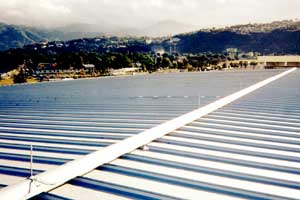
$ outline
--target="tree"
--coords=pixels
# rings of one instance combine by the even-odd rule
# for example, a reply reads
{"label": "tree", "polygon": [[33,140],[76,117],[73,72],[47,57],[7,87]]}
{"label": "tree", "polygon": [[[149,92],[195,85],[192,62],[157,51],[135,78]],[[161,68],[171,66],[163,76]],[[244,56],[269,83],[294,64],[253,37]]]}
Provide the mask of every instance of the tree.
{"label": "tree", "polygon": [[172,64],[169,58],[163,58],[161,65],[163,68],[167,68],[172,66]]}
{"label": "tree", "polygon": [[257,62],[252,62],[254,61],[250,62],[250,66],[254,69],[258,64]]}
{"label": "tree", "polygon": [[163,53],[162,57],[164,58],[168,58],[169,56],[169,54],[167,53]]}
{"label": "tree", "polygon": [[22,69],[19,74],[18,72],[18,74],[14,75],[13,79],[14,83],[23,83],[27,82],[25,73],[24,73]]}
{"label": "tree", "polygon": [[201,69],[203,71],[208,67],[210,63],[210,59],[209,57],[205,55],[202,55],[198,57],[198,62],[199,62],[197,66],[198,71],[199,70]]}
{"label": "tree", "polygon": [[152,72],[156,70],[157,68],[155,66],[154,60],[152,59],[150,55],[144,54],[143,54],[139,56],[139,61],[142,65],[143,70],[148,70],[146,71]]}
{"label": "tree", "polygon": [[78,68],[76,69],[81,69],[83,66],[83,56],[77,53],[63,53],[58,56],[57,61],[59,68],[64,69],[69,69],[71,67]]}
{"label": "tree", "polygon": [[162,66],[162,57],[157,57],[156,60],[156,69],[163,67]]}
{"label": "tree", "polygon": [[239,63],[239,67],[242,68],[244,63],[242,62],[244,61],[240,61]]}
{"label": "tree", "polygon": [[121,54],[116,54],[115,59],[113,59],[113,68],[116,69],[125,68],[129,68],[133,66],[133,62],[132,61],[127,55]]}
{"label": "tree", "polygon": [[106,68],[105,65],[103,63],[103,59],[102,61],[101,57],[95,56],[95,57],[91,63],[95,65],[96,70],[100,72],[101,73],[106,73],[108,70],[107,66]]}
{"label": "tree", "polygon": [[239,67],[239,63],[237,63],[231,62],[230,65],[231,68],[238,68]]}
{"label": "tree", "polygon": [[112,68],[113,61],[115,58],[115,57],[109,54],[104,54],[104,56],[103,54],[101,58],[102,62],[102,67],[103,69],[107,69]]}
{"label": "tree", "polygon": [[177,61],[177,67],[180,69],[186,69],[188,64],[188,60],[185,58],[179,61]]}

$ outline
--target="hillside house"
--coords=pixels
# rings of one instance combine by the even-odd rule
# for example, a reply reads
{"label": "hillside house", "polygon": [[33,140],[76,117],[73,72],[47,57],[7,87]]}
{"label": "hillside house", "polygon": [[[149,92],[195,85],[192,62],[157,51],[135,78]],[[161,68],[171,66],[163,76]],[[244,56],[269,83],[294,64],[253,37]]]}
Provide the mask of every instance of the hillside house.
{"label": "hillside house", "polygon": [[90,73],[90,74],[95,72],[95,65],[93,64],[83,64],[83,66],[85,70],[85,72]]}

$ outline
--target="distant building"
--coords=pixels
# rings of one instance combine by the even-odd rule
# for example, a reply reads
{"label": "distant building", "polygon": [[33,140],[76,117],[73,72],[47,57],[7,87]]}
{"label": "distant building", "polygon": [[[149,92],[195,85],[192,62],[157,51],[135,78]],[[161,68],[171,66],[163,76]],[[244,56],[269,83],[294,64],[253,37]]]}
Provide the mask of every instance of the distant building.
{"label": "distant building", "polygon": [[131,68],[124,68],[113,70],[114,69],[110,70],[110,74],[113,75],[117,76],[118,75],[133,75],[137,72],[143,71],[142,70],[141,68],[133,67]]}
{"label": "distant building", "polygon": [[56,47],[61,48],[65,45],[62,43],[56,43]]}
{"label": "distant building", "polygon": [[234,59],[236,57],[238,53],[238,49],[236,48],[228,48],[227,47],[226,52],[230,58]]}
{"label": "distant building", "polygon": [[53,64],[51,63],[39,63],[37,67],[38,70],[52,70],[54,66],[52,67]]}
{"label": "distant building", "polygon": [[300,56],[258,56],[257,58],[257,62],[261,65],[262,65],[266,68],[270,68],[287,67],[300,67]]}
{"label": "distant building", "polygon": [[227,48],[226,51],[228,53],[232,53],[236,54],[238,51],[238,49],[236,48]]}
{"label": "distant building", "polygon": [[176,53],[177,53],[177,45],[180,40],[179,38],[174,38],[172,36],[168,42],[169,44],[169,54],[172,55]]}
{"label": "distant building", "polygon": [[95,65],[93,64],[83,64],[83,66],[86,72],[90,73],[94,73],[95,71]]}
{"label": "distant building", "polygon": [[68,74],[72,74],[76,72],[79,72],[79,70],[74,70],[73,68],[67,69],[60,69],[58,68],[56,63],[39,63],[37,67],[37,69],[34,73],[37,75],[56,75],[61,73]]}
{"label": "distant building", "polygon": [[56,68],[55,70],[56,64],[48,63],[39,63],[37,66],[37,70],[35,72],[36,75],[43,74],[52,74],[56,73]]}
{"label": "distant building", "polygon": [[147,44],[151,44],[153,42],[152,39],[146,39],[145,42]]}

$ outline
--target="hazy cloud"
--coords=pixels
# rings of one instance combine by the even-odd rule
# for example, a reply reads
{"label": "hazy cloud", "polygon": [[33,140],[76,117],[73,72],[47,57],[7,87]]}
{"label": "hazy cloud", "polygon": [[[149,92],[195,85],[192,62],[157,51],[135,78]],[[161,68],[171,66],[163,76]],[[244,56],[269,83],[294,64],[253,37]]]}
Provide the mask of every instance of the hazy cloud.
{"label": "hazy cloud", "polygon": [[253,22],[263,22],[275,20],[299,18],[300,0],[0,0],[0,21],[16,24],[52,26],[59,26],[70,23],[87,23],[96,24],[107,23],[120,26],[141,27],[163,20],[175,20],[202,27],[224,25]]}

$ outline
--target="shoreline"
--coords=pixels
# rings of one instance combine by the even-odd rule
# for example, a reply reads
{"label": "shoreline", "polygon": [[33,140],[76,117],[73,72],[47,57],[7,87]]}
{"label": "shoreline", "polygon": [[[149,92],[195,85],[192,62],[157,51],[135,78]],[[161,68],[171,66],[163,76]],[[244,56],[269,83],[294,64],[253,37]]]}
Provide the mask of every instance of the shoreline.
{"label": "shoreline", "polygon": [[276,70],[285,69],[283,68],[266,69],[262,68],[237,68],[239,69],[234,68],[231,68],[227,69],[220,70],[200,71],[190,71],[184,70],[184,71],[177,69],[170,69],[152,72],[153,73],[145,72],[138,72],[133,74],[115,75],[106,75],[93,77],[79,78],[73,79],[75,78],[61,79],[54,79],[47,81],[39,81],[35,79],[31,79],[27,82],[23,83],[13,83],[13,79],[10,79],[0,80],[0,87],[14,86],[21,85],[27,85],[43,83],[66,82],[65,81],[86,80],[98,79],[107,78],[117,78],[134,76],[153,75],[171,74],[184,73],[210,73],[229,72],[233,72],[250,71],[248,72],[255,71]]}

